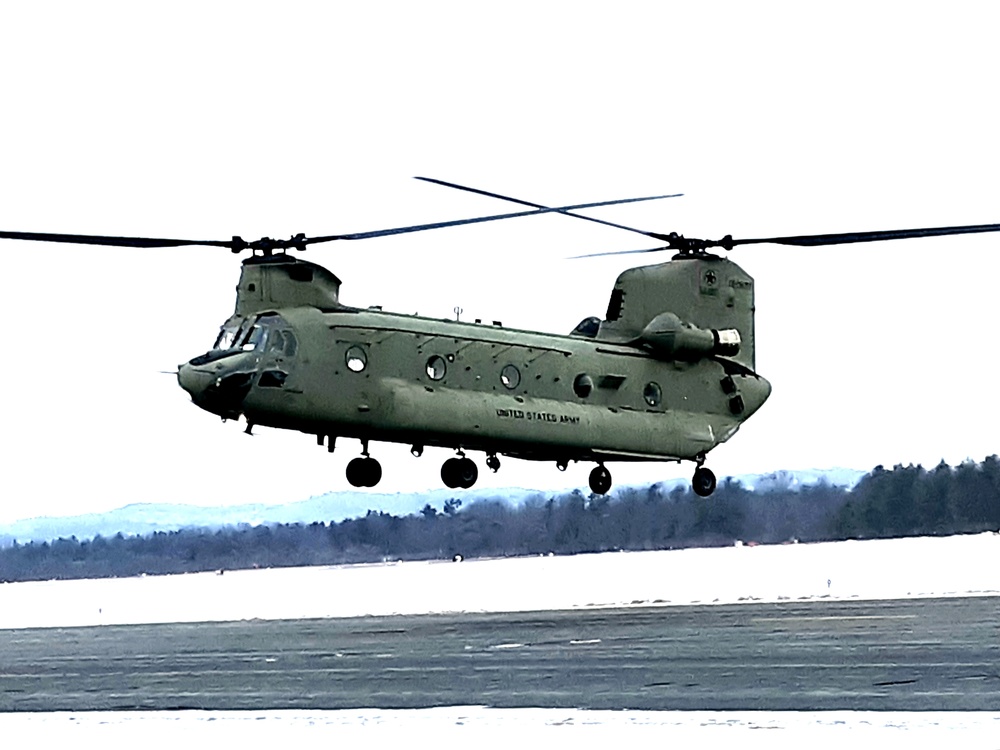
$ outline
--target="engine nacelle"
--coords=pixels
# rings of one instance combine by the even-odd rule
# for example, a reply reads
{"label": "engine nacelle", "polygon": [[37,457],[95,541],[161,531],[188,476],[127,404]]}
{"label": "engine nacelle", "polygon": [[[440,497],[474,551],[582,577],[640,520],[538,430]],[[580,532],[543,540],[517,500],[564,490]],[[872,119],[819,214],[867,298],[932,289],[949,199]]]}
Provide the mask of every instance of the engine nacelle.
{"label": "engine nacelle", "polygon": [[681,320],[677,315],[667,312],[658,315],[644,328],[637,343],[643,344],[664,358],[675,359],[692,360],[714,355],[731,357],[740,351],[741,338],[738,329],[703,329]]}

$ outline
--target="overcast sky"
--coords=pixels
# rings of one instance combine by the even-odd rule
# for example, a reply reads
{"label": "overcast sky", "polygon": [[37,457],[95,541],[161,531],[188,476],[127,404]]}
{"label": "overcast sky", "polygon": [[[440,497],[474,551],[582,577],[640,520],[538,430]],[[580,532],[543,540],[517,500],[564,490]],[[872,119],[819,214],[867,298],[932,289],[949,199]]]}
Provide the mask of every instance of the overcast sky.
{"label": "overcast sky", "polygon": [[[823,6],[795,3],[535,2],[494,3],[35,2],[0,8],[2,91],[0,229],[206,239],[351,232],[503,212],[507,204],[411,180],[422,174],[554,205],[683,191],[673,200],[595,209],[592,215],[645,229],[704,237],[750,237],[1000,222],[996,12],[986,3],[840,3]],[[222,249],[100,249],[2,241],[8,348],[0,374],[4,397],[0,520],[108,509],[132,502],[286,502],[347,487],[343,468],[359,447],[345,439],[331,457],[310,436],[260,429],[253,438],[193,406],[168,371],[208,348],[233,307],[240,260]],[[816,249],[749,246],[731,254],[757,281],[757,367],[775,387],[771,399],[707,464],[720,475],[794,468],[978,461],[996,451],[999,236],[981,235]],[[567,255],[653,246],[637,235],[553,215],[312,248],[307,256],[341,276],[343,302],[410,313],[502,320],[506,326],[565,333],[588,315],[602,315],[617,273],[658,256],[566,260]],[[438,488],[443,449],[414,460],[404,445],[372,446],[386,471],[379,492]],[[507,459],[496,477],[481,467],[480,484],[557,488],[586,485],[589,464],[566,471]],[[691,474],[691,465],[610,465],[617,485]]]}

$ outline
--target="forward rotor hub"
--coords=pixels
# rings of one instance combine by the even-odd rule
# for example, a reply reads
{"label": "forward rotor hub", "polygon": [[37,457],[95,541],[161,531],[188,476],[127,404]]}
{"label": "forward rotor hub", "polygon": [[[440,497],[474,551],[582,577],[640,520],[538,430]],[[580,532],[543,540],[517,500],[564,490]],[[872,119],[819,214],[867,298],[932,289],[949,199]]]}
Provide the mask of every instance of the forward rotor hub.
{"label": "forward rotor hub", "polygon": [[286,240],[278,240],[266,237],[249,243],[238,236],[233,236],[230,248],[235,255],[247,250],[255,252],[259,252],[266,257],[271,255],[275,252],[283,252],[290,249],[304,251],[308,243],[304,233],[299,233]]}

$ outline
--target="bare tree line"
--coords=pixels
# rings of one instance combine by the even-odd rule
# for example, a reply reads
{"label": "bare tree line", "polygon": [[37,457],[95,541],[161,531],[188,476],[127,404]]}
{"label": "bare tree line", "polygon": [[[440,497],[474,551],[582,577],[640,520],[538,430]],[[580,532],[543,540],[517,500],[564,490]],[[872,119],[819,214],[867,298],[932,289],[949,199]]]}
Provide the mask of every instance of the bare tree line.
{"label": "bare tree line", "polygon": [[498,500],[463,504],[459,496],[449,500],[440,508],[427,504],[420,513],[401,517],[373,510],[362,517],[342,521],[180,530],[141,536],[119,535],[82,540],[73,537],[40,543],[16,544],[0,551],[0,581],[124,576],[251,568],[372,562],[380,560],[554,554],[729,545],[737,541],[768,543],[976,532],[1000,529],[1000,459],[992,455],[979,464],[967,462],[953,468],[943,462],[930,471],[918,466],[875,467],[853,490],[821,484],[796,490],[751,491],[734,481],[723,482],[708,501],[687,490],[655,484],[642,488],[624,488],[611,497],[578,491],[554,495],[540,493],[517,505]]}

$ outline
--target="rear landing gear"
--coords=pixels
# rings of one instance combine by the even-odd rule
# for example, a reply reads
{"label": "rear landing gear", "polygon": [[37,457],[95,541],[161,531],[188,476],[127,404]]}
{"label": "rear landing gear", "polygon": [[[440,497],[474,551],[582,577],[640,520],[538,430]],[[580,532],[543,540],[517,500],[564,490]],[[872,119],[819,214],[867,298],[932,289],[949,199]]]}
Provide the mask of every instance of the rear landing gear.
{"label": "rear landing gear", "polygon": [[717,483],[714,473],[709,469],[703,466],[699,466],[694,473],[692,480],[692,489],[699,497],[708,497],[715,491]]}
{"label": "rear landing gear", "polygon": [[593,493],[600,495],[607,494],[612,485],[612,479],[610,471],[602,464],[598,464],[591,472],[589,476],[589,486]]}
{"label": "rear landing gear", "polygon": [[447,487],[467,489],[472,487],[478,478],[478,468],[474,462],[463,455],[463,456],[448,458],[441,467],[441,479]]}

